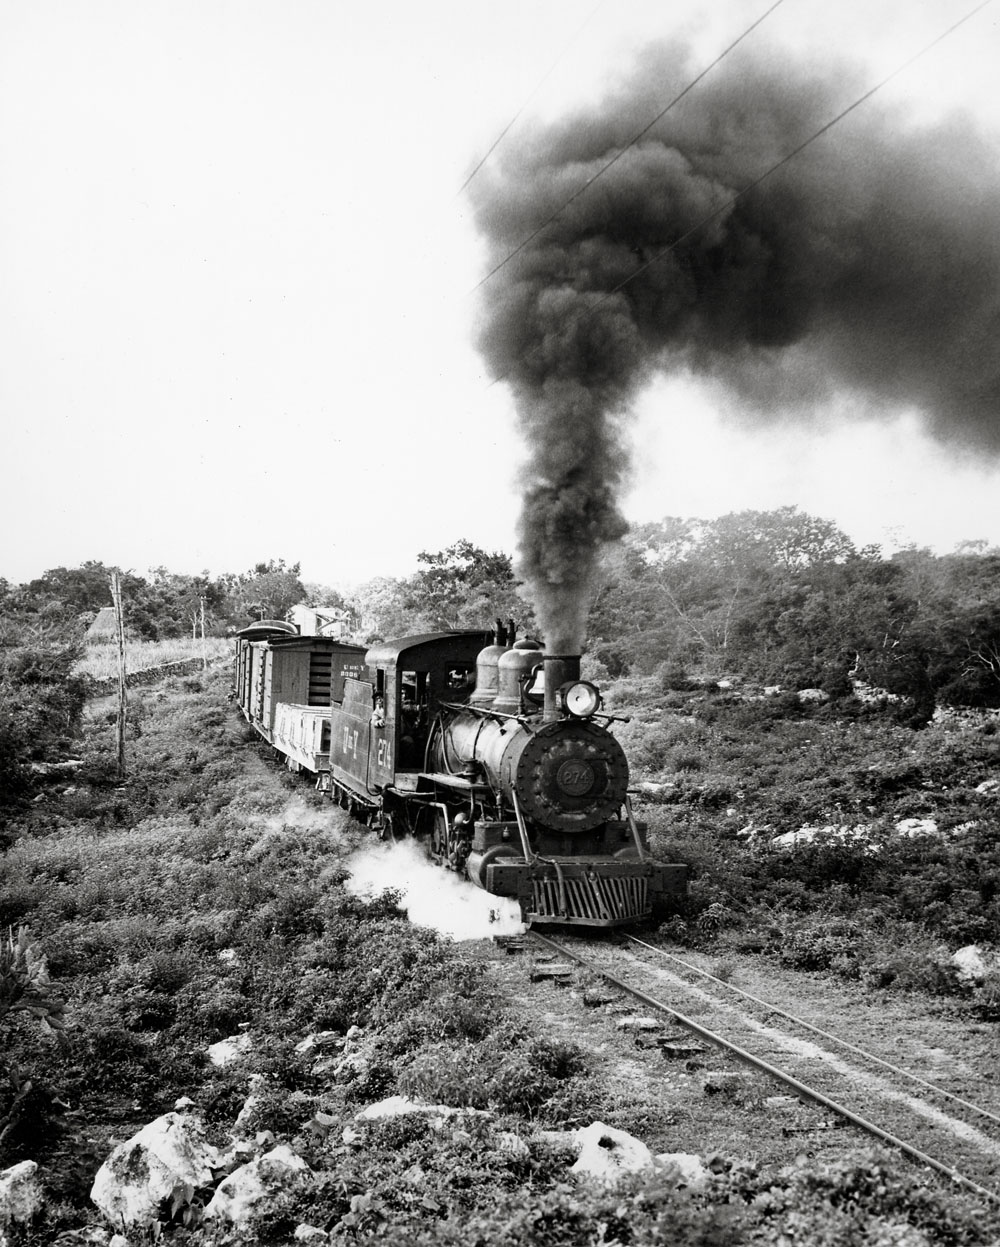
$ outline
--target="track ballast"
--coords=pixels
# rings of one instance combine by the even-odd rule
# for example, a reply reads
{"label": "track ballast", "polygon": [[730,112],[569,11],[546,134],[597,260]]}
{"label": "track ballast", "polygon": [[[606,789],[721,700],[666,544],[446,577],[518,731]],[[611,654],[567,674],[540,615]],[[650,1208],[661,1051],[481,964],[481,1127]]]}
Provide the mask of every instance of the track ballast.
{"label": "track ballast", "polygon": [[[531,938],[537,945],[599,977],[738,1063],[772,1079],[801,1101],[812,1103],[851,1127],[906,1155],[909,1159],[973,1193],[998,1209],[1000,1196],[994,1188],[1000,1171],[1000,1115],[854,1044],[838,1038],[802,1019],[716,978],[687,961],[634,937],[626,937],[627,944],[552,938],[532,930]],[[823,1044],[796,1037],[796,1028],[817,1036]],[[777,1017],[790,1024],[786,1030],[772,1024]],[[857,1060],[849,1063],[836,1049],[848,1052]],[[664,1049],[680,1047],[665,1037]],[[666,968],[672,961],[683,973]]]}

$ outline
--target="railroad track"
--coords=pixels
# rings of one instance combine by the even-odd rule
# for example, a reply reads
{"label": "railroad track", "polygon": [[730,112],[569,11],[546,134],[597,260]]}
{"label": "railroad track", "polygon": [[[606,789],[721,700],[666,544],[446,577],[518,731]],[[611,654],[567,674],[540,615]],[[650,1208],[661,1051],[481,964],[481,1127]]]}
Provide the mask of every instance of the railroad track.
{"label": "railroad track", "polygon": [[565,962],[575,963],[673,1023],[680,1035],[662,1034],[653,1039],[667,1054],[683,1056],[709,1046],[722,1051],[731,1061],[765,1075],[798,1100],[812,1103],[857,1131],[875,1139],[978,1196],[996,1212],[1000,1206],[1000,1114],[917,1073],[727,983],[687,961],[629,935],[624,945],[561,937],[559,941],[532,931],[530,940]]}

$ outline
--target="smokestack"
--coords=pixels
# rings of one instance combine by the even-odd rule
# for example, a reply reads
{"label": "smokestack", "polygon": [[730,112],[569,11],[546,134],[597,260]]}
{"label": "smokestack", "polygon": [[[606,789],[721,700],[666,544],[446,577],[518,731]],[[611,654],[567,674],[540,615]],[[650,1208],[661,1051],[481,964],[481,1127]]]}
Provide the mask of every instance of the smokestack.
{"label": "smokestack", "polygon": [[544,722],[562,718],[561,711],[557,703],[556,695],[559,688],[567,683],[580,680],[581,655],[561,656],[545,654],[543,658],[544,682]]}

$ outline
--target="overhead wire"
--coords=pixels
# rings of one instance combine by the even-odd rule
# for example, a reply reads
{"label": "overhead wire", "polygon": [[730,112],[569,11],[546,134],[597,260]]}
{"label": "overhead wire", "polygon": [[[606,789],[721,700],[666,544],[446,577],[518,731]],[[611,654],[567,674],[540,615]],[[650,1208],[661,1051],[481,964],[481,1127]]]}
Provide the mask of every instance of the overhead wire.
{"label": "overhead wire", "polygon": [[661,120],[772,13],[785,1],[776,1],[721,52],[660,111],[549,216],[540,224],[512,251],[480,280],[468,293],[474,293],[501,270],[581,196]]}
{"label": "overhead wire", "polygon": [[469,174],[455,195],[461,195],[473,180],[523,113],[531,101],[558,66],[583,32],[606,2],[606,0],[599,0],[531,91],[506,125],[497,136],[486,152]]}
{"label": "overhead wire", "polygon": [[[993,0],[982,1],[903,62],[765,171],[688,229],[672,242],[636,268],[631,274],[602,295],[587,308],[569,319],[570,325],[588,320],[594,316],[600,307],[647,270],[662,260],[693,235],[725,213],[858,108],[902,73],[990,4]],[[530,359],[540,351],[540,344],[525,353],[524,359]],[[505,380],[510,370],[491,381],[490,386]]]}

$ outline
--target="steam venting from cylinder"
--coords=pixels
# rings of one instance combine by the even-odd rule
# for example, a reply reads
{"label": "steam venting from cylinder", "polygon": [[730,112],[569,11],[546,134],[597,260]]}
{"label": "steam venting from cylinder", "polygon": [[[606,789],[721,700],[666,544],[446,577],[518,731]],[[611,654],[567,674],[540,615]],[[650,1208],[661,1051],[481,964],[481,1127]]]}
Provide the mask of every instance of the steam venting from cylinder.
{"label": "steam venting from cylinder", "polygon": [[[628,469],[627,420],[634,397],[655,373],[689,372],[713,380],[724,406],[743,421],[826,420],[834,409],[889,418],[915,408],[931,435],[959,450],[997,455],[1000,446],[1000,231],[995,228],[1000,185],[997,145],[979,135],[970,119],[956,116],[922,129],[877,96],[729,206],[730,202],[862,93],[869,84],[844,65],[801,68],[740,55],[729,58],[486,283],[480,343],[492,373],[511,387],[529,451],[519,535],[519,565],[551,654],[580,652],[600,548],[626,530],[618,499]],[[490,245],[490,268],[499,263],[602,169],[693,75],[681,47],[656,47],[643,54],[631,79],[593,110],[527,134],[472,183],[478,223]]]}

